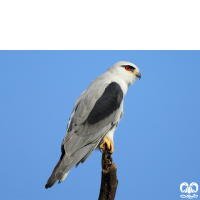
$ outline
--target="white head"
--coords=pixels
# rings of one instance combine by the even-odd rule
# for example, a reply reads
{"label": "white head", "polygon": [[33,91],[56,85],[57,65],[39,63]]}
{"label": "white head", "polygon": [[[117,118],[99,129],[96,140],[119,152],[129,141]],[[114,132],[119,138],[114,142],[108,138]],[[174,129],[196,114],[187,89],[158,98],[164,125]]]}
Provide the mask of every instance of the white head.
{"label": "white head", "polygon": [[115,63],[113,66],[108,69],[108,71],[115,75],[116,76],[117,76],[121,79],[125,81],[128,85],[133,84],[136,80],[138,76],[139,80],[141,77],[140,71],[139,70],[137,66],[136,66],[132,63],[124,61],[120,61],[120,62]]}

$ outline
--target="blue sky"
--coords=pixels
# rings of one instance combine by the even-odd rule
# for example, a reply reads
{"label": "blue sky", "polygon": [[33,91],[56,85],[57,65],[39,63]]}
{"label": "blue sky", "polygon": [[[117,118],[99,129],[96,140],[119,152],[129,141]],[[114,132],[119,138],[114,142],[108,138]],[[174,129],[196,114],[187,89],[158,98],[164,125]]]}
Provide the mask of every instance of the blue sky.
{"label": "blue sky", "polygon": [[97,151],[93,152],[89,159],[77,168],[73,168],[64,182],[55,185],[47,191],[44,186],[61,154],[60,146],[66,131],[67,124],[75,101],[79,96],[95,78],[106,71],[110,66],[119,61],[123,60],[132,62],[141,69],[142,78],[129,88],[124,104],[124,116],[117,129],[114,136],[115,148],[113,159],[118,169],[117,174],[119,182],[115,200],[128,199],[146,200],[151,199],[181,199],[180,184],[184,182],[200,184],[200,81],[199,77],[200,71],[200,51],[0,51],[0,136],[0,154],[1,160],[0,199],[40,200],[67,199],[73,200],[78,199],[94,200],[98,198],[101,180],[101,153]]}

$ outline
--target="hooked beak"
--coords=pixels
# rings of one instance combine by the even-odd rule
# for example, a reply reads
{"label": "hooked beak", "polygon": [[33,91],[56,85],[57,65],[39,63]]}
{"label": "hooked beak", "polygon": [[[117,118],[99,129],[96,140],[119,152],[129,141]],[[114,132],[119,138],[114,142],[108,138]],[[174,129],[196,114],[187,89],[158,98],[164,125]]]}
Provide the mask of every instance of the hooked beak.
{"label": "hooked beak", "polygon": [[139,72],[135,73],[136,77],[139,77],[137,78],[141,79],[141,74],[142,73]]}

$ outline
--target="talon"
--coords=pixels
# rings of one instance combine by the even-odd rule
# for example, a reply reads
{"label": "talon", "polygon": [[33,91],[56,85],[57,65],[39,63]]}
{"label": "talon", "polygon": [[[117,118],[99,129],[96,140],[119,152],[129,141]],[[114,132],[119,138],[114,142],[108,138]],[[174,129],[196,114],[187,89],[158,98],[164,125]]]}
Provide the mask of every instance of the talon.
{"label": "talon", "polygon": [[106,137],[104,140],[104,142],[100,145],[100,149],[103,149],[104,151],[104,145],[106,142],[107,146],[108,150],[109,148],[111,155],[114,151],[114,146],[112,142]]}

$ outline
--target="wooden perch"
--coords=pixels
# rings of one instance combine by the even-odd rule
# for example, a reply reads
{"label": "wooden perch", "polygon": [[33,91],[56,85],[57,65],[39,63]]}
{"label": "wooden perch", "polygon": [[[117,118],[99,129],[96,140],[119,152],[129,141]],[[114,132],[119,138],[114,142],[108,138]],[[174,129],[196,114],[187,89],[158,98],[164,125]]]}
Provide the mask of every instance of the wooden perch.
{"label": "wooden perch", "polygon": [[109,149],[107,149],[107,145],[105,142],[102,157],[102,170],[101,187],[99,197],[99,199],[97,200],[114,200],[117,188],[118,182],[116,173],[117,169],[116,165],[113,163],[111,155]]}

